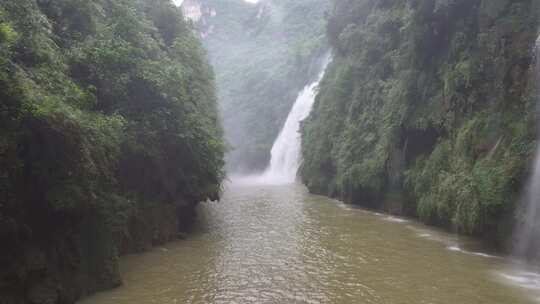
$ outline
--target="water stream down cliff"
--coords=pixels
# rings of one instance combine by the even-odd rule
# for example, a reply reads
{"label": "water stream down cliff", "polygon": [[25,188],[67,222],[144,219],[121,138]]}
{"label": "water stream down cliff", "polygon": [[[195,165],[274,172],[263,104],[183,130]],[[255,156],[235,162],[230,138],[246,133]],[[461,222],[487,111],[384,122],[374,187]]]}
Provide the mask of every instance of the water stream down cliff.
{"label": "water stream down cliff", "polygon": [[273,145],[271,152],[271,159],[268,166],[262,175],[252,178],[254,182],[266,184],[290,184],[296,182],[297,173],[301,163],[301,141],[300,126],[302,121],[307,118],[310,113],[314,103],[317,92],[318,85],[324,74],[328,61],[329,61],[327,56],[322,66],[322,70],[316,80],[312,83],[306,86],[299,94],[291,110],[283,127]]}
{"label": "water stream down cliff", "polygon": [[[538,145],[536,154],[532,170],[532,174],[525,190],[524,204],[521,210],[518,214],[520,217],[518,225],[516,229],[515,238],[515,253],[518,257],[532,260],[536,260],[540,258],[540,241],[539,237],[540,233],[540,151],[540,145]],[[536,63],[535,68],[535,73],[536,81],[540,84],[540,37],[539,35],[533,50]],[[537,111],[540,111],[540,89],[538,89],[538,100]]]}

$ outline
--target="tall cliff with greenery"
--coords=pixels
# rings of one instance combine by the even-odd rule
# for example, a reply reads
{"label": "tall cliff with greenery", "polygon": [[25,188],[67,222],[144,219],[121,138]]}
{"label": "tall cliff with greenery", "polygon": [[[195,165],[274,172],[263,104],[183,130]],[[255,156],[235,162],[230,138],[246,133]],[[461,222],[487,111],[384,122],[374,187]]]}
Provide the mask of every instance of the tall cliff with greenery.
{"label": "tall cliff with greenery", "polygon": [[220,108],[229,150],[227,158],[229,170],[233,172],[247,172],[260,171],[268,164],[272,145],[284,123],[300,90],[317,76],[321,58],[328,48],[325,33],[325,13],[328,9],[329,0],[263,0],[256,4],[251,4],[241,0],[188,0],[183,3],[195,12],[200,9],[201,17],[195,23],[202,37],[216,72]]}
{"label": "tall cliff with greenery", "polygon": [[218,198],[222,176],[224,146],[218,120],[212,70],[206,62],[202,46],[184,21],[181,11],[166,0],[8,0],[0,3],[0,303],[72,303],[82,295],[120,284],[118,269],[118,254],[143,250],[177,237],[178,230],[187,224],[193,216],[193,206],[199,201]]}
{"label": "tall cliff with greenery", "polygon": [[303,157],[302,178],[311,191],[341,198],[347,202],[418,217],[425,222],[454,228],[463,233],[481,235],[500,244],[507,239],[535,145],[535,105],[537,100],[532,69],[534,58],[532,50],[537,36],[540,17],[540,2],[532,0],[515,1],[507,0],[348,0],[335,1],[328,22],[327,33],[334,52],[334,59],[323,79],[313,112],[303,127]]}

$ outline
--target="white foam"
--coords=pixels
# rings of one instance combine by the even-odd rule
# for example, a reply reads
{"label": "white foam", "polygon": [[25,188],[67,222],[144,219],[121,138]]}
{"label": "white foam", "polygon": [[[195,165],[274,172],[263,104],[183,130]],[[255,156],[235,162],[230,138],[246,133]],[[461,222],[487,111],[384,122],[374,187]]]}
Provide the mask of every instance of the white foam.
{"label": "white foam", "polygon": [[392,222],[401,223],[405,223],[409,221],[407,220],[402,218],[391,216],[388,216],[384,217],[384,220]]}
{"label": "white foam", "polygon": [[506,284],[526,290],[529,295],[539,303],[540,303],[540,274],[535,272],[520,270],[512,270],[508,272],[501,272],[497,273],[500,280],[501,278],[502,283]]}
{"label": "white foam", "polygon": [[448,250],[458,252],[465,254],[483,257],[486,258],[499,258],[499,257],[485,253],[482,252],[470,251],[465,250],[456,245],[452,245],[452,246],[447,247]]}

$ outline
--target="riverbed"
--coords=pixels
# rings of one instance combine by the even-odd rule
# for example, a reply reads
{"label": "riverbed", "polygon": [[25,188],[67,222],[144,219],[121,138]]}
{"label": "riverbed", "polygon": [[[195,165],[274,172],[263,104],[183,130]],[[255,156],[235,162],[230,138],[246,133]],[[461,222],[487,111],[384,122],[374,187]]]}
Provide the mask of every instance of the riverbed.
{"label": "riverbed", "polygon": [[351,206],[323,197],[310,195],[302,185],[273,186],[228,184],[220,202],[203,203],[199,207],[199,216],[193,232],[186,238],[143,254],[127,256],[121,259],[121,270],[124,282],[123,286],[114,290],[100,293],[78,303],[83,304],[266,303],[345,303],[402,304],[509,304],[536,303],[536,284],[528,286],[519,280],[526,279],[533,283],[539,278],[534,272],[514,271],[508,259],[487,253],[475,240],[427,227],[410,220],[373,212]]}

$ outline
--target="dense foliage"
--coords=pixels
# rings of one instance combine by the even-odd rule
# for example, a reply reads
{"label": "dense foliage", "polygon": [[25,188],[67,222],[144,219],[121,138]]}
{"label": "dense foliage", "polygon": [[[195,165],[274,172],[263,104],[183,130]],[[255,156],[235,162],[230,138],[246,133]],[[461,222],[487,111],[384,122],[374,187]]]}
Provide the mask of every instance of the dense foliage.
{"label": "dense foliage", "polygon": [[[182,208],[198,201],[217,198],[223,173],[223,146],[218,120],[212,70],[205,61],[203,49],[178,9],[167,0],[18,0],[0,2],[0,241],[0,295],[0,302],[35,301],[49,296],[54,303],[70,303],[82,293],[115,284],[117,256],[135,235],[130,235],[132,222],[145,218],[145,210],[151,208],[182,213]],[[159,242],[160,219],[149,235]]]}
{"label": "dense foliage", "polygon": [[324,13],[328,8],[328,0],[264,0],[255,5],[241,0],[201,0],[189,2],[193,5],[200,4],[203,17],[195,23],[203,37],[203,42],[207,48],[216,73],[219,102],[227,141],[229,145],[228,166],[231,171],[256,171],[264,168],[269,162],[271,148],[300,90],[317,76],[321,58],[327,49]]}
{"label": "dense foliage", "polygon": [[303,128],[303,179],[312,191],[342,198],[346,201],[395,212],[416,215],[425,222],[456,227],[461,232],[501,237],[510,230],[507,226],[515,208],[534,146],[534,115],[535,97],[531,72],[534,45],[540,16],[538,1],[482,0],[417,0],[413,1],[349,0],[335,2],[327,27],[335,58],[322,82],[314,111]]}

